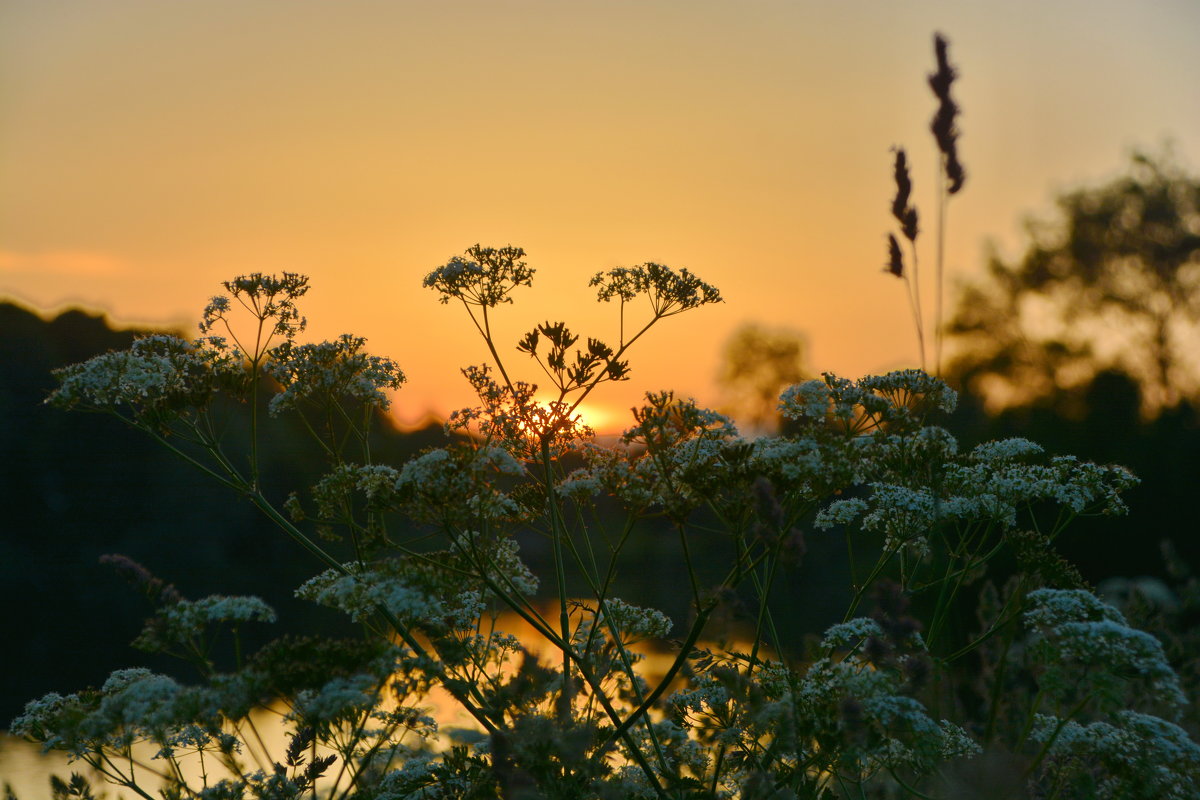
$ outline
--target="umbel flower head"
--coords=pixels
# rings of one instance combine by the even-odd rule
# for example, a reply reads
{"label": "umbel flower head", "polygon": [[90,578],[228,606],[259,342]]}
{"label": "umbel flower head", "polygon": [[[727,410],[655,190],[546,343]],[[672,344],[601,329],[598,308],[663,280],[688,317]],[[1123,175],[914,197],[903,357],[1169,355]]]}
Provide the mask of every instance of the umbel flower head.
{"label": "umbel flower head", "polygon": [[493,308],[502,302],[511,303],[510,293],[518,286],[529,286],[534,272],[523,260],[525,252],[522,248],[509,246],[499,248],[483,247],[477,243],[465,251],[466,258],[455,255],[444,265],[432,271],[425,277],[423,285],[441,293],[440,303],[448,303],[452,297],[466,304]]}
{"label": "umbel flower head", "polygon": [[344,334],[334,341],[314,344],[296,345],[290,340],[273,349],[267,371],[284,390],[270,401],[272,414],[294,406],[302,400],[324,402],[347,398],[385,411],[390,404],[385,389],[397,390],[405,380],[403,373],[391,359],[367,354],[362,349],[366,342],[364,338]]}
{"label": "umbel flower head", "polygon": [[719,289],[702,281],[685,268],[677,272],[669,267],[652,262],[633,267],[619,267],[595,274],[589,285],[598,287],[598,300],[606,302],[616,298],[624,302],[631,301],[639,294],[644,294],[649,298],[655,317],[665,317],[707,304],[722,302]]}
{"label": "umbel flower head", "polygon": [[241,354],[214,338],[190,343],[176,336],[157,334],[137,339],[129,350],[107,353],[56,371],[60,385],[47,399],[48,403],[67,409],[77,408],[118,412],[129,411],[135,418],[158,424],[180,413],[206,408],[219,389],[236,384],[243,376]]}
{"label": "umbel flower head", "polygon": [[200,328],[203,333],[209,333],[219,320],[229,327],[228,313],[231,308],[231,299],[235,300],[260,321],[273,320],[272,334],[291,339],[306,328],[306,320],[299,313],[295,300],[308,292],[308,277],[297,273],[285,272],[281,276],[259,273],[239,276],[222,284],[230,296],[215,296],[205,309]]}

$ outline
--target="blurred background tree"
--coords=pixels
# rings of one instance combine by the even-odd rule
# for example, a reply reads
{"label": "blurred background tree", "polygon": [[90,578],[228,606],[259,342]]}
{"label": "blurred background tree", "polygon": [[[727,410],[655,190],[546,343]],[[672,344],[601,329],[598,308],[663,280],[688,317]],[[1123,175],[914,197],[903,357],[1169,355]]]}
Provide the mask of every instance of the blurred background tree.
{"label": "blurred background tree", "polygon": [[947,327],[953,358],[944,377],[961,392],[959,408],[949,426],[965,444],[1018,435],[1038,442],[1049,452],[1128,466],[1142,481],[1126,495],[1131,516],[1090,520],[1084,539],[1075,534],[1060,544],[1064,554],[1078,564],[1087,580],[1098,582],[1109,576],[1167,576],[1159,545],[1169,539],[1193,571],[1200,562],[1200,531],[1193,502],[1200,473],[1200,178],[1189,174],[1168,155],[1134,154],[1122,176],[1063,194],[1057,201],[1058,218],[1028,222],[1029,246],[1015,264],[992,255],[985,279],[963,287]]}
{"label": "blurred background tree", "polygon": [[1030,245],[1019,261],[1011,264],[992,254],[985,280],[965,286],[948,328],[958,354],[948,371],[955,384],[987,400],[989,411],[1020,405],[1056,404],[1059,412],[1079,419],[1089,387],[1101,372],[1127,376],[1137,385],[1142,413],[1148,420],[1200,392],[1200,178],[1188,174],[1166,154],[1155,157],[1136,152],[1126,174],[1108,182],[1068,192],[1058,199],[1058,219],[1027,222]]}
{"label": "blurred background tree", "polygon": [[805,365],[807,345],[804,335],[794,330],[768,328],[754,322],[747,322],[736,329],[726,342],[721,356],[718,380],[723,396],[723,411],[754,431],[762,433],[779,431],[780,418],[777,408],[779,395],[788,386],[808,379],[810,374]]}

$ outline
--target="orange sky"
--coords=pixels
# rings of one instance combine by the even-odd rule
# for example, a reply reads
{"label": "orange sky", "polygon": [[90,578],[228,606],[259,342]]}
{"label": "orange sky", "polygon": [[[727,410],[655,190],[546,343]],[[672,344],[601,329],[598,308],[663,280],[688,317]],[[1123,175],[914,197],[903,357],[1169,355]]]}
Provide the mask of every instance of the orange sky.
{"label": "orange sky", "polygon": [[364,334],[374,351],[398,359],[411,381],[398,398],[398,414],[408,420],[471,402],[458,369],[486,354],[462,313],[419,285],[424,274],[473,243],[522,245],[537,273],[535,285],[499,316],[503,348],[542,319],[564,319],[585,336],[615,337],[614,307],[595,307],[586,281],[597,270],[651,260],[690,269],[720,287],[728,302],[667,321],[632,359],[632,380],[598,395],[609,409],[626,409],[647,389],[673,388],[715,405],[719,348],[732,330],[750,320],[806,333],[812,368],[854,375],[918,363],[903,284],[881,273],[890,218],[892,144],[908,147],[925,231],[923,258],[932,263],[934,151],[926,128],[935,105],[924,81],[933,64],[931,33],[944,31],[962,77],[953,90],[962,109],[960,150],[969,182],[950,207],[949,265],[959,275],[979,270],[986,237],[1016,253],[1022,215],[1047,210],[1056,191],[1114,175],[1133,146],[1156,148],[1169,139],[1186,168],[1200,164],[1199,5],[1192,0],[830,3],[826,0],[443,2],[205,0],[201,2],[0,0],[0,294],[48,309],[75,302],[110,311],[121,321],[192,325],[221,279],[249,271],[305,271],[314,285],[304,307],[313,337]]}

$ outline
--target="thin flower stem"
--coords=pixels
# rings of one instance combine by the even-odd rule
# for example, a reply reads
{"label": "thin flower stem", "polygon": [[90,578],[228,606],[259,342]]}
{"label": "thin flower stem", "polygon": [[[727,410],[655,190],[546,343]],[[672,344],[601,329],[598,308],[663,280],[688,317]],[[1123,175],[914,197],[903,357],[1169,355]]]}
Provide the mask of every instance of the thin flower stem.
{"label": "thin flower stem", "polygon": [[[644,714],[648,708],[666,688],[678,668],[672,669],[657,690],[636,710],[622,721],[621,716],[612,705],[601,685],[581,657],[570,644],[569,640],[563,640],[544,622],[540,624],[522,605],[509,598],[502,588],[488,575],[479,575],[485,584],[510,608],[575,663],[576,669],[592,691],[616,729],[596,753],[603,754],[612,742],[620,738],[626,743],[631,755],[642,769],[660,798],[667,797],[657,778],[628,732],[628,728]],[[693,632],[698,637],[699,629]]]}
{"label": "thin flower stem", "polygon": [[[603,617],[612,637],[624,670],[629,680],[636,702],[640,704],[644,701],[644,694],[625,645],[622,641],[619,630],[608,613],[606,599],[606,587],[602,590],[583,567],[582,558],[569,536],[566,540],[598,604],[598,613]],[[644,720],[647,734],[656,753],[660,767],[664,772],[668,771],[668,760],[663,750],[658,736],[647,716]],[[594,625],[581,652],[586,654],[591,646],[597,629]]]}
{"label": "thin flower stem", "polygon": [[675,527],[678,532],[692,593],[694,608],[698,611],[701,606],[701,597],[695,569],[692,559],[687,539],[686,529],[682,524],[676,523]]}
{"label": "thin flower stem", "polygon": [[549,439],[543,436],[541,443],[541,454],[545,483],[546,501],[552,529],[552,543],[560,610],[560,629],[562,641],[569,647],[563,653],[562,713],[564,717],[569,715],[572,703],[570,656],[568,652],[571,638],[567,605],[567,589],[563,553],[563,541],[568,535],[560,517],[554,489]]}
{"label": "thin flower stem", "polygon": [[777,542],[775,546],[776,551],[765,566],[767,573],[761,584],[756,572],[751,572],[751,579],[759,596],[759,607],[756,621],[755,636],[751,651],[751,660],[747,670],[747,677],[752,673],[763,636],[764,625],[769,632],[773,646],[782,657],[783,649],[781,640],[775,627],[768,603],[770,592],[774,582],[780,560],[777,551],[781,546],[781,542]]}
{"label": "thin flower stem", "polygon": [[921,297],[919,275],[919,261],[915,242],[910,242],[910,247],[913,267],[910,280],[908,273],[903,276],[909,292],[909,297],[917,334],[920,353],[921,368],[924,372],[926,365],[926,348],[924,334],[924,318],[921,303]]}
{"label": "thin flower stem", "polygon": [[894,768],[888,767],[888,774],[905,790],[911,794],[923,800],[936,800],[931,796],[920,791],[903,780],[897,775]]}
{"label": "thin flower stem", "polygon": [[710,605],[698,614],[687,637],[681,646],[680,651],[658,685],[635,710],[626,717],[606,739],[604,743],[597,751],[597,755],[603,754],[616,739],[626,736],[629,728],[648,712],[667,689],[686,661],[703,630],[714,606]]}
{"label": "thin flower stem", "polygon": [[[265,514],[290,537],[328,566],[344,575],[351,574],[344,566],[292,524],[258,492],[249,493],[250,501]],[[447,689],[464,708],[490,733],[495,731],[496,727],[478,705],[469,698],[457,687],[446,685]],[[377,610],[389,624],[412,650],[419,655],[425,655],[426,651],[408,628],[392,613],[381,607]]]}
{"label": "thin flower stem", "polygon": [[[1075,704],[1066,715],[1060,719],[1053,732],[1047,739],[1033,759],[1026,768],[1023,774],[1024,779],[1028,780],[1044,759],[1064,727],[1076,716],[1093,697],[1093,693],[1088,693]],[[1033,717],[1031,713],[1031,721]]]}
{"label": "thin flower stem", "polygon": [[897,543],[890,551],[886,551],[882,554],[861,586],[856,586],[853,598],[843,618],[843,622],[849,621],[855,614],[867,590],[881,573],[891,559],[902,547],[904,543]]}
{"label": "thin flower stem", "polygon": [[[946,184],[940,173],[937,185],[939,186],[937,206],[938,214],[937,222],[936,269],[935,336],[935,376],[941,376],[943,332],[944,327],[943,310],[944,264],[945,220],[947,211],[948,197]],[[943,160],[939,158],[939,173],[944,171],[942,164]]]}

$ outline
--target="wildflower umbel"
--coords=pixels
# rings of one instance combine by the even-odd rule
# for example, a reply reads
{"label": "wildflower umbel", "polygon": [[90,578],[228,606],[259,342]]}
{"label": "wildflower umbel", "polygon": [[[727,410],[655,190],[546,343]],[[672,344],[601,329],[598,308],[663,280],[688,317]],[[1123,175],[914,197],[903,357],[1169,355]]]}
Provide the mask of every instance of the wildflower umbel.
{"label": "wildflower umbel", "polygon": [[646,294],[656,316],[664,317],[706,304],[721,302],[720,292],[713,286],[704,282],[685,268],[677,272],[666,266],[651,261],[639,266],[627,268],[621,267],[598,273],[592,279],[589,285],[598,287],[598,299],[606,302],[618,297],[622,302],[632,300],[639,294]]}
{"label": "wildflower umbel", "polygon": [[[229,296],[214,296],[204,312],[200,328],[203,333],[210,333],[219,321],[229,328],[230,298],[237,301],[248,311],[261,322],[273,320],[270,334],[291,339],[306,328],[306,320],[299,313],[295,300],[308,292],[308,277],[286,271],[279,276],[271,274],[255,273],[239,276],[222,284]],[[243,351],[253,356],[257,354],[258,349],[242,347]],[[266,340],[260,340],[260,345],[265,348]]]}
{"label": "wildflower umbel", "polygon": [[525,251],[520,247],[506,246],[498,248],[486,247],[476,244],[466,250],[466,257],[454,256],[444,265],[429,273],[424,280],[424,285],[441,293],[440,302],[447,303],[454,297],[465,304],[488,308],[513,301],[510,295],[517,286],[529,286],[534,272],[524,261]]}

